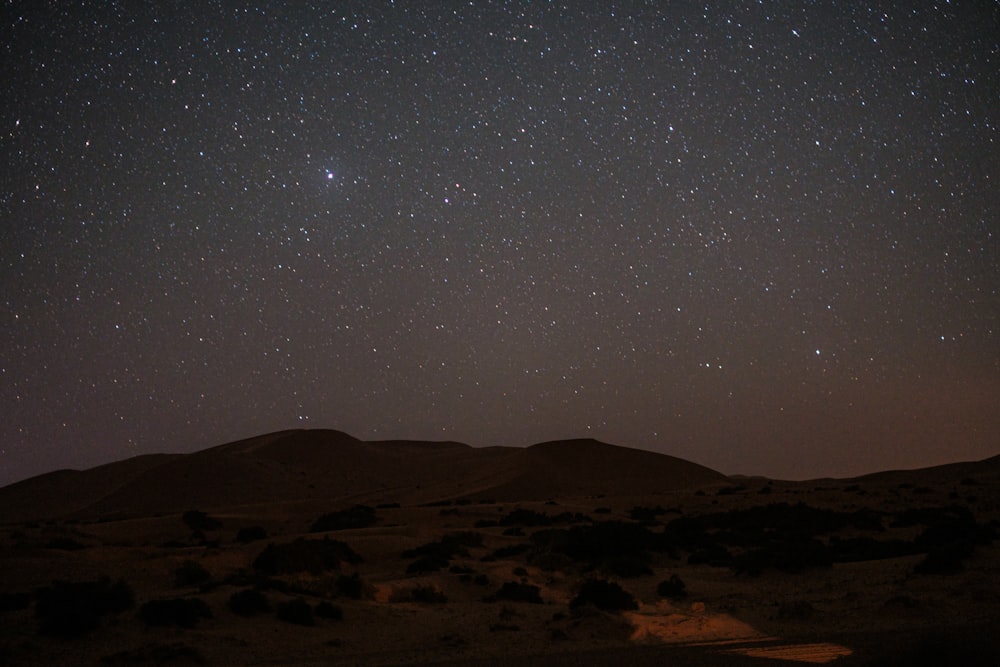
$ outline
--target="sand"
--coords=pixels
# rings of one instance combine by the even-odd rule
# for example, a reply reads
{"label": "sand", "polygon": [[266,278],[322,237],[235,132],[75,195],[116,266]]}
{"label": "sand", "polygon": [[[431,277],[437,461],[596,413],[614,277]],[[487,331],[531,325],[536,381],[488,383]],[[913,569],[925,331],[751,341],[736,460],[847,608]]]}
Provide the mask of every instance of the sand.
{"label": "sand", "polygon": [[[275,434],[183,457],[173,456],[126,464],[117,478],[107,467],[94,473],[105,492],[88,487],[87,471],[21,483],[0,491],[7,504],[0,532],[0,664],[220,664],[268,665],[541,664],[940,664],[928,661],[949,655],[960,664],[997,664],[1000,610],[1000,549],[987,536],[1000,525],[1000,476],[996,460],[926,471],[897,472],[852,480],[793,482],[728,478],[690,463],[588,441],[549,444],[532,450],[475,450],[456,443],[362,443],[341,435],[295,432],[296,438]],[[927,524],[901,522],[908,509],[957,507],[985,537],[946,572],[920,573],[927,551],[786,569],[769,565],[752,574],[728,564],[691,562],[694,548],[646,549],[636,556],[650,568],[642,573],[564,553],[539,531],[586,531],[606,522],[665,534],[672,520],[769,507],[803,506],[845,514],[866,511],[878,518],[879,531],[850,524],[815,536],[825,548],[859,536],[902,545],[926,539]],[[103,614],[97,626],[70,638],[40,632],[39,591],[58,581],[124,581],[135,596],[133,607]],[[288,544],[300,539],[342,541],[362,559],[320,572],[264,573],[253,564],[269,544]],[[140,610],[153,599],[202,599],[211,614],[189,627],[149,625]],[[572,604],[585,581],[613,581],[636,601],[636,609],[614,610]],[[366,501],[375,521],[364,527],[309,533],[316,518]],[[336,606],[342,617],[300,625],[280,619],[276,608],[292,600]],[[460,542],[440,571],[409,572],[419,556],[408,552],[450,539]],[[231,595],[257,587],[272,610],[247,618],[230,610]],[[505,583],[537,588],[538,602],[496,598]],[[658,586],[674,574],[685,583],[686,597],[663,597]],[[219,525],[196,532],[182,513],[194,508]],[[564,517],[549,527],[506,522],[511,516]],[[266,538],[243,543],[236,538],[249,526],[266,531]],[[181,567],[204,572],[204,581],[177,579]],[[637,522],[634,507],[664,510]],[[781,530],[781,509],[761,531]],[[246,491],[259,485],[258,503]],[[165,490],[155,503],[150,488]],[[360,584],[346,592],[346,579]]]}

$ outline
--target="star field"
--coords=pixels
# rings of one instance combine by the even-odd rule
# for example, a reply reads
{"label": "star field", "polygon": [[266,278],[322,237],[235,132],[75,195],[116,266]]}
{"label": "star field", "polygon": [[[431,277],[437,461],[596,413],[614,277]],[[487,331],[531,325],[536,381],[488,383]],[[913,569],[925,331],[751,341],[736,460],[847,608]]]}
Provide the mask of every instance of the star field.
{"label": "star field", "polygon": [[844,6],[786,2],[698,3],[364,2],[308,3],[39,3],[14,0],[2,9],[2,149],[6,166],[0,188],[0,484],[61,467],[86,467],[136,454],[199,449],[259,433],[299,426],[339,428],[361,438],[454,439],[476,445],[524,445],[555,438],[586,437],[678,455],[720,470],[802,478],[984,458],[1000,451],[1000,6],[994,3],[878,3]]}

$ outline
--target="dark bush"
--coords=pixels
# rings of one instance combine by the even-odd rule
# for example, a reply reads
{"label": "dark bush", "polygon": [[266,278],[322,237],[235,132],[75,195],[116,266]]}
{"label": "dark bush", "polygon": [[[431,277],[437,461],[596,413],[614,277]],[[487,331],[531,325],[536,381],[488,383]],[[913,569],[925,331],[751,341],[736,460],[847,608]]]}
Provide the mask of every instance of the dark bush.
{"label": "dark bush", "polygon": [[291,543],[271,544],[262,551],[254,561],[253,566],[256,571],[269,576],[302,572],[317,574],[330,570],[339,569],[341,562],[356,564],[362,560],[346,543],[326,538],[319,540],[300,538]]}
{"label": "dark bush", "polygon": [[23,610],[30,606],[31,598],[31,594],[26,592],[14,593],[8,593],[0,592],[0,613]]}
{"label": "dark bush", "polygon": [[570,607],[578,607],[586,605],[592,605],[604,611],[638,610],[638,604],[632,595],[620,587],[617,583],[603,580],[589,580],[582,585],[578,594],[570,603]]}
{"label": "dark bush", "polygon": [[356,505],[350,508],[329,513],[322,516],[314,522],[308,532],[322,532],[365,528],[374,524],[377,520],[375,509],[364,505]]}
{"label": "dark bush", "polygon": [[336,584],[337,593],[344,597],[355,599],[370,598],[372,590],[370,586],[362,579],[359,573],[356,572],[349,575],[342,575],[337,579]]}
{"label": "dark bush", "polygon": [[268,535],[266,530],[260,526],[252,526],[242,528],[238,531],[235,539],[238,543],[247,544],[259,540],[266,539]]}
{"label": "dark bush", "polygon": [[967,543],[955,543],[930,549],[924,559],[915,566],[914,571],[919,574],[946,575],[956,574],[964,570],[963,560],[972,554],[973,547]]}
{"label": "dark bush", "polygon": [[305,626],[310,626],[315,625],[315,621],[313,608],[304,600],[300,598],[296,598],[278,604],[276,610],[276,615],[279,620],[290,623]]}
{"label": "dark bush", "polygon": [[200,564],[194,561],[186,560],[174,571],[176,587],[184,587],[199,586],[207,582],[211,579],[211,574]]}
{"label": "dark bush", "polygon": [[230,596],[228,605],[230,610],[236,615],[248,617],[272,611],[270,604],[264,593],[256,589],[245,589],[247,590],[237,591]]}
{"label": "dark bush", "polygon": [[470,531],[462,531],[445,535],[438,540],[403,552],[402,557],[407,558],[418,558],[407,569],[408,574],[412,574],[437,571],[448,567],[450,559],[457,556],[468,557],[469,553],[466,547],[478,547],[482,545],[483,537],[481,533]]}
{"label": "dark bush", "polygon": [[538,586],[513,581],[509,581],[504,583],[498,591],[492,596],[496,600],[503,600],[539,604],[543,603]]}
{"label": "dark bush", "polygon": [[422,585],[412,589],[411,594],[413,602],[426,603],[446,603],[447,599],[446,595],[436,587],[432,585]]}
{"label": "dark bush", "polygon": [[641,554],[630,554],[628,555],[618,555],[607,558],[601,561],[598,566],[600,570],[607,574],[623,578],[634,578],[646,576],[653,574],[653,571],[648,563],[648,559]]}
{"label": "dark bush", "polygon": [[531,538],[537,554],[552,553],[563,554],[578,562],[593,566],[605,566],[611,569],[618,568],[630,574],[648,574],[648,551],[661,549],[662,543],[660,536],[652,534],[647,527],[634,523],[619,521],[610,521],[583,526],[574,526],[566,530],[545,530],[536,532]]}
{"label": "dark bush", "polygon": [[85,545],[72,538],[66,537],[58,537],[50,540],[46,545],[47,550],[48,549],[70,551],[76,551],[86,549]]}
{"label": "dark bush", "polygon": [[505,546],[497,549],[482,559],[484,561],[492,561],[511,558],[525,553],[531,550],[531,545],[522,543]]}
{"label": "dark bush", "polygon": [[314,610],[316,616],[325,619],[339,621],[343,620],[343,612],[342,608],[331,603],[325,601],[317,604]]}
{"label": "dark bush", "polygon": [[919,536],[915,539],[914,544],[922,550],[929,550],[954,544],[966,544],[971,547],[990,544],[996,538],[992,526],[977,524],[971,516],[940,519],[929,524]]}
{"label": "dark bush", "polygon": [[842,539],[837,536],[831,536],[828,547],[833,561],[839,563],[866,561],[893,558],[917,553],[915,545],[911,542],[896,539],[892,540],[877,540],[866,536],[846,539]]}
{"label": "dark bush", "polygon": [[190,510],[183,513],[182,520],[192,531],[201,532],[214,531],[222,527],[222,523],[204,512],[196,510]]}
{"label": "dark bush", "polygon": [[108,578],[96,581],[86,582],[71,582],[57,581],[37,593],[36,613],[42,634],[64,637],[73,637],[82,635],[99,627],[102,616],[123,611],[134,605],[134,596],[130,587],[123,581],[112,583]]}
{"label": "dark bush", "polygon": [[756,576],[769,568],[789,573],[798,573],[810,567],[828,567],[833,564],[828,548],[822,543],[816,540],[809,540],[800,542],[774,542],[760,548],[748,550],[733,559],[732,566],[736,573]]}
{"label": "dark bush", "polygon": [[657,590],[657,594],[661,597],[674,600],[679,600],[687,597],[686,585],[677,574],[672,574],[669,579],[661,581],[658,585]]}
{"label": "dark bush", "polygon": [[426,555],[421,557],[409,564],[406,570],[407,574],[420,574],[440,571],[448,567],[450,561],[446,558],[438,555]]}
{"label": "dark bush", "polygon": [[139,612],[139,618],[149,626],[175,626],[185,628],[192,628],[196,626],[199,620],[212,618],[212,614],[206,603],[198,598],[177,598],[173,599],[161,599],[148,601],[141,606]]}

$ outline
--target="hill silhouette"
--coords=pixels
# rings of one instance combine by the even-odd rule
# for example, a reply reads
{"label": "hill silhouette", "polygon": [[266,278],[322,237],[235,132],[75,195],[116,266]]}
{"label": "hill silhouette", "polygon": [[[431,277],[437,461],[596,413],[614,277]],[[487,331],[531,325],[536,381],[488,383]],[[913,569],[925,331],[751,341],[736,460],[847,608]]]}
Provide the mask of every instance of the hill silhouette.
{"label": "hill silhouette", "polygon": [[728,478],[719,472],[675,457],[587,440],[554,441],[530,446],[476,448],[457,442],[363,441],[335,430],[289,430],[253,437],[189,454],[141,456],[83,471],[58,471],[0,488],[0,521],[9,522],[60,516],[117,518],[182,511],[193,507],[213,509],[331,499],[343,502],[401,502],[413,504],[463,498],[506,500],[545,499],[560,495],[624,495],[654,493],[728,483]]}

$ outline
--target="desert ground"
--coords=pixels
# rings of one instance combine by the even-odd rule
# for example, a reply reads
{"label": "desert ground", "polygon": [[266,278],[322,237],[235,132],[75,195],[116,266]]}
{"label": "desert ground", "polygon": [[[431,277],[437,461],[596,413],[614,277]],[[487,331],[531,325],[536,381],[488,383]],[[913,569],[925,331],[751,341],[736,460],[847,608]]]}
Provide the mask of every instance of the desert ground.
{"label": "desert ground", "polygon": [[680,459],[588,441],[571,441],[520,448],[475,449],[456,443],[365,443],[333,431],[287,431],[190,454],[141,457],[82,472],[60,471],[0,489],[0,664],[330,665],[581,665],[1000,664],[1000,458],[920,470],[884,472],[850,480],[786,481],[729,477]]}

